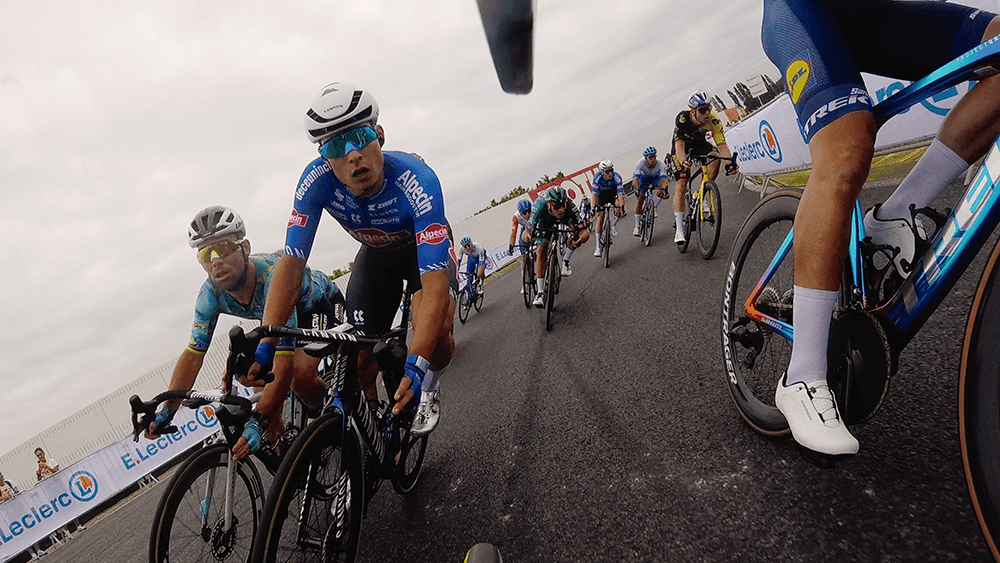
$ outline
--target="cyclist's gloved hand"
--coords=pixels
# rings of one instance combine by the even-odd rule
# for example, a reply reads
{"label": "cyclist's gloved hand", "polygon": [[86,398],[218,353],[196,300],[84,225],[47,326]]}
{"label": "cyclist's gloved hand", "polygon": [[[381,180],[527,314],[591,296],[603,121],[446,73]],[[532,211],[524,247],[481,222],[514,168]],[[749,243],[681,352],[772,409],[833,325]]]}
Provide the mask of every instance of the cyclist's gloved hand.
{"label": "cyclist's gloved hand", "polygon": [[156,412],[153,420],[145,434],[147,438],[152,438],[162,433],[162,430],[167,428],[171,423],[176,411],[173,409],[165,405],[161,405]]}
{"label": "cyclist's gloved hand", "polygon": [[422,384],[430,365],[428,361],[422,357],[416,354],[409,354],[404,367],[404,373],[411,381],[409,389],[412,393],[412,397],[404,404],[400,404],[405,395],[405,390],[397,390],[394,398],[397,402],[393,409],[393,414],[399,414],[407,404],[411,404],[416,405],[420,400]]}
{"label": "cyclist's gloved hand", "polygon": [[250,449],[250,453],[257,453],[260,449],[262,442],[261,438],[263,431],[256,417],[251,417],[245,425],[242,435]]}
{"label": "cyclist's gloved hand", "polygon": [[273,360],[276,350],[275,346],[271,343],[261,341],[258,346],[255,353],[255,361],[261,366],[261,374],[265,374],[272,369]]}

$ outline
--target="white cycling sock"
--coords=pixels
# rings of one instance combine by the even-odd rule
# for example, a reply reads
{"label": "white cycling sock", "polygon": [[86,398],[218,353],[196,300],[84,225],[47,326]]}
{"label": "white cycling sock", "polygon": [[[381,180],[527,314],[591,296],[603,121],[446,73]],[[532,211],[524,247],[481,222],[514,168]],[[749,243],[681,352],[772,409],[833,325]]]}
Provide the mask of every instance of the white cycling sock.
{"label": "white cycling sock", "polygon": [[654,209],[656,207],[658,207],[662,200],[663,199],[657,196],[653,196],[654,205]]}
{"label": "white cycling sock", "polygon": [[536,279],[537,285],[537,292],[540,293],[544,293],[545,289],[545,281],[544,277],[540,277]]}
{"label": "white cycling sock", "polygon": [[807,384],[826,380],[827,372],[827,352],[832,313],[837,300],[837,291],[831,291],[801,287],[796,285],[794,289],[794,300],[793,317],[794,335],[791,357],[787,372],[787,384],[802,382]]}
{"label": "white cycling sock", "polygon": [[640,216],[639,214],[635,214],[634,216],[635,224],[636,227],[639,227],[640,221]]}
{"label": "white cycling sock", "polygon": [[564,260],[565,262],[569,262],[574,251],[573,249],[570,249],[568,247],[564,255]]}
{"label": "white cycling sock", "polygon": [[682,211],[675,211],[675,217],[676,229],[681,229],[684,217],[684,212]]}
{"label": "white cycling sock", "polygon": [[428,370],[426,373],[421,386],[421,391],[436,391],[439,389],[440,379],[441,375],[446,371],[447,367],[447,366],[438,370]]}
{"label": "white cycling sock", "polygon": [[971,166],[947,146],[935,138],[924,154],[898,187],[878,210],[878,219],[884,220],[900,218],[910,219],[909,206],[913,203],[917,209],[928,206],[959,175]]}

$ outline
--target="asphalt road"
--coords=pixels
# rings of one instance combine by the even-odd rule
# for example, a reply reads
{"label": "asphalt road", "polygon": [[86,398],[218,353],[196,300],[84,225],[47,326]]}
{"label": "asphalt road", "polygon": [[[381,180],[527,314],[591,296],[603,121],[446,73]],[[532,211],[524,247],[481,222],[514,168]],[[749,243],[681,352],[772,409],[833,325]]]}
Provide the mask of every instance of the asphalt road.
{"label": "asphalt road", "polygon": [[[731,401],[721,366],[719,318],[725,261],[739,225],[757,199],[753,192],[738,195],[727,179],[722,181],[726,221],[717,257],[704,262],[693,247],[681,256],[672,241],[669,212],[661,211],[651,248],[631,236],[631,219],[622,221],[609,269],[602,268],[590,244],[573,256],[573,273],[557,296],[553,331],[544,331],[541,309],[524,309],[516,270],[487,284],[484,308],[455,330],[459,353],[443,380],[443,420],[431,439],[420,486],[404,498],[385,485],[371,503],[362,531],[362,561],[458,563],[469,546],[482,541],[498,544],[507,562],[736,561],[876,562],[917,561],[991,562],[969,501],[960,459],[956,413],[958,366],[969,300],[982,268],[982,256],[905,351],[885,405],[872,421],[853,430],[863,446],[858,456],[825,471],[802,459],[790,439],[769,440],[746,428]],[[145,561],[151,513],[164,488],[162,484],[101,521],[47,558],[47,563],[87,561]],[[886,190],[869,190],[864,199],[883,198]]]}

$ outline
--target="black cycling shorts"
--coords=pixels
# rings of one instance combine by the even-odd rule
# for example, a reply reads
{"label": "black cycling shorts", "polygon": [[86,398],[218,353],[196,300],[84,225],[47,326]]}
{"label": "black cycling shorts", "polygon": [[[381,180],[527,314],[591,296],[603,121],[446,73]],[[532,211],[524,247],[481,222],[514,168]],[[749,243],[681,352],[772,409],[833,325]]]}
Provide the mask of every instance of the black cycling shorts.
{"label": "black cycling shorts", "polygon": [[870,111],[873,103],[861,78],[861,72],[903,80],[919,79],[980,43],[983,33],[995,14],[953,3],[885,0],[764,0],[762,43],[767,56],[785,74],[786,88],[795,108],[804,137],[808,143],[816,131],[847,113],[855,111]]}
{"label": "black cycling shorts", "polygon": [[[403,297],[403,279],[407,280],[407,285],[412,294],[421,289],[420,275],[417,260],[416,242],[401,247],[388,249],[362,245],[355,259],[346,295],[347,322],[368,335],[376,335],[389,330]],[[452,292],[458,293],[457,269],[454,260],[449,260],[448,271]]]}
{"label": "black cycling shorts", "polygon": [[[616,190],[609,190],[605,191],[599,191],[597,194],[597,207],[605,204],[610,204],[614,205],[617,200],[617,195],[618,195]],[[600,212],[600,210],[595,209],[594,211],[595,213]]]}

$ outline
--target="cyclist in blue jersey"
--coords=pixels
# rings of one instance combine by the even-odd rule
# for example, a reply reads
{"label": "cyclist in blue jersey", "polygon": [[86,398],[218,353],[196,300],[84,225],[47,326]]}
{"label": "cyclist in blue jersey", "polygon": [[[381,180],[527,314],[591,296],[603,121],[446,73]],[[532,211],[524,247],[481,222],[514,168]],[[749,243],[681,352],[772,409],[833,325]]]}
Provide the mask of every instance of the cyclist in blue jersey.
{"label": "cyclist in blue jersey", "polygon": [[[318,146],[320,155],[307,165],[299,180],[287,229],[284,253],[276,265],[262,323],[282,324],[298,301],[298,283],[311,251],[316,231],[324,210],[362,245],[354,262],[346,297],[348,321],[368,335],[389,330],[402,296],[404,279],[413,295],[411,302],[413,333],[403,379],[397,390],[388,390],[396,401],[392,413],[399,414],[414,397],[419,403],[411,431],[417,436],[427,435],[437,426],[440,416],[438,379],[454,355],[454,340],[451,333],[457,290],[457,268],[440,183],[436,174],[422,159],[406,152],[383,152],[384,130],[377,122],[380,108],[370,92],[346,83],[333,83],[323,87],[305,114],[307,137]],[[378,370],[369,350],[359,356],[359,369],[368,399],[376,400],[375,378]],[[275,339],[264,339],[258,347],[256,358],[261,366],[273,358]]]}
{"label": "cyclist in blue jersey", "polygon": [[537,294],[533,304],[536,308],[544,305],[545,279],[545,260],[551,235],[543,229],[551,229],[560,223],[570,226],[573,232],[567,243],[567,248],[561,264],[561,276],[572,276],[570,261],[574,250],[589,240],[590,233],[585,223],[579,218],[575,207],[564,188],[556,186],[546,190],[538,196],[533,205],[530,221],[531,229],[524,234],[524,242],[538,241],[535,264],[536,272]]}
{"label": "cyclist in blue jersey", "polygon": [[[250,241],[246,239],[245,223],[235,210],[221,206],[210,206],[197,213],[188,228],[189,245],[197,250],[197,258],[209,276],[202,286],[196,301],[194,321],[188,346],[181,354],[171,376],[170,390],[190,390],[194,385],[221,313],[247,319],[260,319],[264,313],[265,300],[272,278],[272,271],[278,259],[277,254],[250,254]],[[274,381],[266,386],[242,437],[234,447],[234,457],[238,460],[258,451],[262,445],[273,448],[276,438],[283,430],[280,411],[290,386],[301,399],[314,408],[320,408],[325,394],[325,385],[317,374],[318,360],[295,348],[294,340],[280,343],[274,363]],[[345,300],[340,291],[324,273],[306,268],[303,272],[297,310],[287,318],[288,325],[314,327],[320,321],[333,322],[336,306]],[[164,402],[159,408],[146,436],[153,437],[158,427],[169,424],[181,401],[177,399]]]}
{"label": "cyclist in blue jersey", "polygon": [[[794,439],[808,449],[831,455],[856,454],[860,445],[841,419],[836,401],[827,384],[827,350],[832,312],[835,306],[846,252],[852,209],[869,172],[878,125],[872,114],[872,101],[860,76],[862,72],[915,81],[1000,31],[1000,23],[995,14],[951,3],[883,0],[764,0],[762,43],[769,58],[785,73],[787,89],[812,156],[812,169],[795,217],[793,322],[795,330],[790,364],[777,386],[775,404],[788,421]],[[978,82],[949,113],[934,142],[898,189],[882,206],[865,214],[865,229],[875,243],[899,248],[897,267],[913,259],[917,233],[910,210],[927,206],[955,177],[984,154],[1000,131],[1000,79],[993,75]]]}
{"label": "cyclist in blue jersey", "polygon": [[605,204],[614,204],[616,220],[612,223],[612,236],[618,236],[614,225],[618,218],[623,217],[625,197],[622,178],[614,169],[612,161],[607,159],[599,162],[599,172],[592,181],[592,205],[595,213],[594,218],[595,232],[597,233],[594,257],[600,257],[602,252],[601,237],[603,230],[603,224],[604,212],[598,207]]}
{"label": "cyclist in blue jersey", "polygon": [[667,170],[664,162],[657,159],[657,151],[655,147],[649,146],[643,150],[643,157],[637,161],[633,177],[636,183],[637,199],[634,216],[635,220],[634,236],[640,236],[640,218],[647,195],[655,185],[658,189],[654,196],[654,209],[667,194],[668,181]]}
{"label": "cyclist in blue jersey", "polygon": [[589,223],[591,216],[591,206],[590,199],[586,195],[582,196],[578,207],[580,218],[583,222]]}
{"label": "cyclist in blue jersey", "polygon": [[461,239],[456,261],[458,267],[461,267],[462,258],[467,256],[466,265],[466,272],[469,278],[467,283],[473,283],[473,276],[475,276],[475,281],[481,289],[485,277],[486,259],[486,250],[481,244],[474,242],[470,237],[466,236]]}
{"label": "cyclist in blue jersey", "polygon": [[[520,256],[519,259],[521,265],[522,271],[525,266],[524,254],[528,251],[527,245],[522,239],[525,232],[530,229],[529,219],[532,207],[531,202],[527,200],[520,200],[518,203],[518,210],[513,216],[508,250],[508,254],[513,257],[515,246],[518,248]],[[523,285],[520,292],[524,293]]]}

